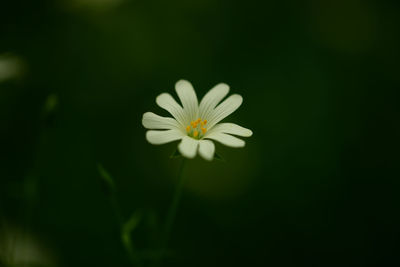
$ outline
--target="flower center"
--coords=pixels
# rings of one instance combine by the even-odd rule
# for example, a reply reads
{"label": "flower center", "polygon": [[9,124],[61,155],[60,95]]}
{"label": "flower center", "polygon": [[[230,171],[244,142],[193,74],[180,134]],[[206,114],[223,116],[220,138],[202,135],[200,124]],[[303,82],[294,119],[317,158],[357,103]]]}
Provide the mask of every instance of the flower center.
{"label": "flower center", "polygon": [[186,131],[188,135],[189,136],[195,139],[200,139],[204,136],[207,131],[206,127],[205,127],[207,123],[207,120],[203,120],[200,118],[196,119],[198,120],[192,121],[189,123],[191,124],[186,127]]}

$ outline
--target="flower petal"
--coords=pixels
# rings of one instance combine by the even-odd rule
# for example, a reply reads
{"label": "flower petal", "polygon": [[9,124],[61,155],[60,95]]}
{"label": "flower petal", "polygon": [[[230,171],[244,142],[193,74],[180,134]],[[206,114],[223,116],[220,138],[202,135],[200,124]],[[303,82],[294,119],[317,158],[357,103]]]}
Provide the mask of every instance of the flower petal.
{"label": "flower petal", "polygon": [[158,115],[151,112],[147,112],[143,114],[142,123],[145,128],[150,129],[181,129],[180,125],[175,119],[167,117],[163,117]]}
{"label": "flower petal", "polygon": [[181,143],[178,146],[178,148],[181,154],[185,157],[190,158],[194,158],[196,155],[199,142],[199,141],[192,138],[188,136],[184,136],[182,139]]}
{"label": "flower petal", "polygon": [[216,124],[223,119],[228,116],[236,110],[242,103],[243,99],[240,95],[236,94],[229,96],[225,101],[224,101],[220,104],[211,112],[208,126],[210,130],[215,124]]}
{"label": "flower petal", "polygon": [[176,91],[181,102],[183,106],[186,117],[185,125],[189,124],[191,120],[193,120],[197,119],[198,114],[198,102],[196,94],[191,83],[185,80],[180,80],[176,83],[175,87]]}
{"label": "flower petal", "polygon": [[163,144],[182,139],[183,135],[183,133],[177,130],[164,130],[160,131],[154,130],[150,130],[146,132],[146,138],[148,142],[152,144],[157,145]]}
{"label": "flower petal", "polygon": [[243,147],[245,146],[245,142],[242,140],[236,137],[232,136],[231,135],[219,132],[215,132],[210,134],[205,138],[210,139],[212,139],[221,143],[227,146],[234,147]]}
{"label": "flower petal", "polygon": [[166,110],[183,126],[185,125],[185,118],[184,113],[182,108],[169,93],[163,93],[156,97],[156,103],[162,108]]}
{"label": "flower petal", "polygon": [[199,154],[205,159],[210,161],[213,159],[215,150],[215,146],[213,142],[209,140],[200,140],[199,143]]}
{"label": "flower petal", "polygon": [[207,131],[206,137],[210,134],[217,132],[223,133],[236,135],[244,137],[249,137],[253,134],[251,130],[240,126],[236,124],[232,123],[220,123],[216,125],[208,132]]}
{"label": "flower petal", "polygon": [[229,90],[229,86],[227,84],[223,83],[219,83],[210,90],[202,99],[200,103],[199,110],[199,117],[205,119],[209,117],[210,113],[224,97],[228,94]]}

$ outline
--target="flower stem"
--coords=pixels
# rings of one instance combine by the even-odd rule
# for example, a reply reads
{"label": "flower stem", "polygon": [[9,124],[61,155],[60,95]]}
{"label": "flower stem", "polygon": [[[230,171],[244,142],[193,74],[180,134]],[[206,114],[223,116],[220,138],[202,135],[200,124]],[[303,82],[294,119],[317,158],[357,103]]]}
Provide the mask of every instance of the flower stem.
{"label": "flower stem", "polygon": [[176,186],[172,202],[169,208],[165,226],[164,235],[162,239],[161,247],[160,264],[158,265],[161,265],[162,258],[165,256],[168,243],[177,212],[179,205],[183,189],[184,182],[185,180],[183,175],[183,171],[186,160],[185,158],[184,158],[181,163],[178,173],[178,182]]}

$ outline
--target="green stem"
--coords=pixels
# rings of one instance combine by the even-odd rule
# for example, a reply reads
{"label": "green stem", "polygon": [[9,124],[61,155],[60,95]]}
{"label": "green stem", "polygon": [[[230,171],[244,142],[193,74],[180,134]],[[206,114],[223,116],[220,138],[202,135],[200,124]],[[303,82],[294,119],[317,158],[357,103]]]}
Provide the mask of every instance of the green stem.
{"label": "green stem", "polygon": [[124,229],[124,219],[121,212],[120,206],[119,206],[116,194],[115,189],[114,189],[110,197],[111,197],[110,201],[116,217],[118,224],[119,227],[120,239],[125,250],[130,261],[133,266],[142,266],[140,260],[134,252],[134,248],[129,236],[125,236]]}
{"label": "green stem", "polygon": [[183,189],[184,182],[185,180],[183,175],[182,175],[184,167],[186,161],[187,160],[183,159],[178,172],[178,182],[176,186],[173,199],[171,204],[169,208],[169,211],[167,216],[164,234],[161,245],[161,251],[160,264],[162,259],[165,255],[168,243],[177,212],[179,205]]}

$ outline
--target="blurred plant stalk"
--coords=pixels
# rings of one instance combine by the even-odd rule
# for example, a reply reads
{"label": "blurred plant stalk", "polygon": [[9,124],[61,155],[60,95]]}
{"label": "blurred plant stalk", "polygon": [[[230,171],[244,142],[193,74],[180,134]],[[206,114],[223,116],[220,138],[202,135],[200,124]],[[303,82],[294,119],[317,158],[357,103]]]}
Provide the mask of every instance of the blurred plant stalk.
{"label": "blurred plant stalk", "polygon": [[141,259],[137,255],[131,238],[131,234],[135,228],[136,229],[139,224],[141,220],[142,216],[141,212],[137,211],[138,212],[133,213],[129,219],[125,221],[123,217],[117,200],[116,193],[116,187],[113,179],[111,175],[105,170],[101,164],[98,164],[98,170],[103,182],[105,192],[109,198],[117,220],[119,228],[121,242],[126,252],[129,259],[133,266],[142,266]]}
{"label": "blurred plant stalk", "polygon": [[165,257],[169,240],[178,209],[181,198],[183,187],[185,180],[185,176],[183,175],[183,171],[186,161],[185,157],[184,159],[183,157],[178,173],[178,182],[176,186],[175,191],[171,205],[170,204],[169,210],[166,221],[164,233],[163,237],[161,240],[161,250],[160,259],[158,264],[160,267],[162,263],[162,259]]}

